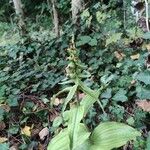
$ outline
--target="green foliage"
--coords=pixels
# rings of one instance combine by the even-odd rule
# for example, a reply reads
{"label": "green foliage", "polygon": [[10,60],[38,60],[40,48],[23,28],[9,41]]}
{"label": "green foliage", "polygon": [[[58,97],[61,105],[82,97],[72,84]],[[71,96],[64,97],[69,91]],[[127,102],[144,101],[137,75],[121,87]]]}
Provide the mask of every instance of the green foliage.
{"label": "green foliage", "polygon": [[[33,122],[36,117],[41,121],[43,127],[48,126],[52,135],[56,135],[51,141],[51,149],[67,149],[76,145],[76,150],[87,150],[90,146],[90,137],[94,128],[103,125],[99,122],[114,121],[123,122],[133,126],[139,130],[144,131],[141,137],[133,143],[132,149],[146,149],[146,138],[150,119],[147,113],[139,109],[135,104],[136,100],[150,99],[149,70],[144,66],[148,55],[149,45],[150,33],[148,32],[143,34],[142,30],[137,26],[132,16],[130,8],[131,4],[131,0],[124,1],[123,6],[115,0],[110,0],[108,3],[96,0],[86,2],[85,9],[81,12],[76,28],[71,23],[71,14],[70,12],[71,4],[69,0],[63,0],[57,1],[57,5],[59,16],[60,37],[56,39],[53,32],[52,4],[48,5],[46,1],[37,0],[32,2],[27,0],[22,1],[25,14],[25,21],[27,25],[29,39],[23,39],[19,36],[18,32],[13,4],[7,0],[1,0],[0,3],[0,92],[0,121],[5,121],[6,127],[1,135],[6,135],[8,134],[13,136],[20,135],[21,140],[24,138],[20,133],[20,126],[29,125]],[[82,61],[87,64],[86,68],[80,61],[76,64],[70,63],[69,67],[75,66],[79,67],[78,73],[72,71],[72,74],[64,69],[67,63],[66,56],[66,49],[70,40],[73,31],[75,31],[75,44],[80,53],[79,56]],[[59,115],[61,109],[62,114],[54,120],[47,121],[48,116],[51,116],[51,109],[55,109]],[[20,144],[20,149],[28,149],[28,146],[36,142],[25,138],[23,144]],[[64,103],[57,106],[53,106],[56,97],[61,98]],[[84,97],[77,101],[76,91],[84,93]],[[13,142],[9,140],[8,144],[0,144],[0,149],[7,147]],[[64,77],[65,70],[69,77],[60,84],[59,83]],[[141,56],[135,60],[130,57],[135,54],[139,54]],[[13,115],[18,116],[17,123],[12,122]],[[10,111],[1,107],[4,105],[8,106]],[[57,133],[62,128],[62,132],[57,136]],[[120,54],[120,59],[117,58],[116,53]],[[50,96],[58,92],[52,99]],[[94,145],[91,149],[97,149]],[[75,80],[78,75],[79,80]],[[77,116],[77,122],[74,121]],[[117,124],[119,128],[121,124]],[[56,142],[54,148],[52,146]],[[81,106],[78,110],[78,105]]]}
{"label": "green foliage", "polygon": [[[70,62],[67,68],[67,75],[71,81],[72,80],[75,84],[70,90],[67,97],[68,99],[67,103],[68,102],[73,98],[73,95],[77,94],[75,99],[74,100],[74,105],[67,110],[67,121],[66,128],[62,130],[59,134],[54,137],[49,144],[48,149],[57,150],[61,148],[61,147],[65,150],[74,150],[79,149],[92,150],[96,149],[97,150],[111,150],[111,149],[120,147],[126,144],[128,142],[126,141],[135,140],[136,136],[140,136],[140,132],[137,131],[131,127],[127,125],[115,122],[112,122],[102,123],[94,129],[94,131],[90,133],[83,123],[82,125],[81,122],[82,118],[83,119],[86,114],[88,109],[92,107],[92,106],[98,99],[100,92],[100,91],[97,93],[86,86],[81,80],[81,73],[85,67],[81,64],[80,66],[80,62],[76,53],[77,50],[73,48],[74,49],[68,49],[69,53],[69,58]],[[85,94],[84,98],[80,101],[79,102],[78,90],[82,90]],[[102,109],[104,113],[105,113],[103,108],[101,102],[99,102]],[[63,114],[65,113],[63,110],[62,119],[66,120]],[[64,103],[66,109],[66,100]],[[103,87],[100,89],[102,90],[105,88]],[[71,92],[72,94],[69,93]],[[81,128],[86,128],[84,129]]]}

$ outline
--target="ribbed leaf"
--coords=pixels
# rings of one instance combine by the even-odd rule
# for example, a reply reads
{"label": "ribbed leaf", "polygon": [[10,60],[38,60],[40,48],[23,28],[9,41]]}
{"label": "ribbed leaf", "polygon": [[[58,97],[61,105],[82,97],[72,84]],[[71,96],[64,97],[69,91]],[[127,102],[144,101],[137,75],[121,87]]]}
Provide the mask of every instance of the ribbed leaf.
{"label": "ribbed leaf", "polygon": [[80,145],[73,150],[90,150],[90,144],[91,146],[89,139],[88,139],[85,141]]}
{"label": "ribbed leaf", "polygon": [[66,99],[65,98],[65,102],[63,107],[63,111],[64,111],[69,101],[71,101],[71,100],[75,94],[76,91],[78,86],[76,83],[73,87],[71,87]]}
{"label": "ribbed leaf", "polygon": [[[70,146],[71,142],[70,144],[68,129],[65,129],[62,131],[51,140],[48,146],[48,149],[46,150],[70,150]],[[84,125],[85,124],[79,124],[79,129],[77,133],[77,139],[75,147],[77,147],[83,144],[89,137],[91,133],[90,133]],[[76,150],[78,150],[77,148]],[[85,150],[87,150],[86,148]]]}
{"label": "ribbed leaf", "polygon": [[51,140],[48,146],[47,150],[70,150],[70,148],[69,143],[70,145],[68,130],[66,129],[62,131]]}
{"label": "ribbed leaf", "polygon": [[88,94],[85,96],[84,97],[81,102],[80,104],[84,107],[84,115],[85,113],[85,116],[88,111],[98,99],[99,93],[99,91],[93,91],[94,97],[92,97],[92,96]]}
{"label": "ribbed leaf", "polygon": [[149,85],[150,83],[150,72],[148,71],[143,72],[139,73],[136,77],[136,79],[146,84],[147,85]]}
{"label": "ribbed leaf", "polygon": [[77,106],[73,108],[72,109],[70,113],[70,117],[68,125],[69,135],[71,147],[73,149],[77,144],[77,140],[79,128],[80,122],[82,119],[84,114],[84,110],[82,106],[78,106],[77,108]]}
{"label": "ribbed leaf", "polygon": [[[89,95],[96,100],[98,100],[98,98],[97,93],[95,96],[95,91],[90,89],[89,87],[85,86],[83,82],[81,81],[79,81],[79,85],[82,91],[88,95]],[[100,93],[101,92],[97,91],[98,92]]]}
{"label": "ribbed leaf", "polygon": [[140,132],[137,131],[133,128],[127,125],[121,123],[111,122],[105,122],[107,123],[102,123],[97,127],[96,127],[91,136],[90,139],[94,146],[95,147],[99,147],[103,150],[110,150],[114,148],[117,148],[126,144],[127,142],[128,141],[133,140],[138,136],[140,136]]}
{"label": "ribbed leaf", "polygon": [[80,123],[79,128],[78,135],[77,142],[75,147],[77,147],[83,144],[89,137],[91,133],[89,132],[85,126],[85,125]]}

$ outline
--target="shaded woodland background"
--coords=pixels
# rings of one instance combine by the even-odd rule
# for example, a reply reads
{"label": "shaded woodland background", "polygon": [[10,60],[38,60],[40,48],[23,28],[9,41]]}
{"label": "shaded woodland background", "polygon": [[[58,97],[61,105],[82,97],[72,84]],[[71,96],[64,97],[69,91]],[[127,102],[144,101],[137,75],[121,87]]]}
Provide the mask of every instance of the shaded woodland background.
{"label": "shaded woodland background", "polygon": [[[132,126],[141,131],[142,135],[134,143],[129,143],[121,149],[128,150],[150,150],[150,138],[149,134],[150,128],[150,74],[149,70],[150,62],[150,58],[149,53],[150,49],[149,14],[150,14],[149,1],[117,0],[71,0],[17,0],[1,0],[0,3],[0,149],[5,150],[12,148],[11,150],[26,149],[30,150],[37,149],[41,150],[46,149],[49,142],[54,135],[54,130],[52,126],[54,120],[60,113],[62,108],[63,98],[67,95],[62,95],[54,101],[53,108],[51,106],[51,97],[65,87],[59,83],[65,78],[65,69],[68,63],[67,59],[68,55],[66,50],[70,45],[73,34],[75,44],[80,53],[79,57],[83,63],[87,64],[87,69],[92,75],[83,82],[93,89],[98,89],[102,85],[109,84],[99,98],[106,113],[104,115],[97,102],[94,106],[88,113],[85,120],[86,124],[91,130],[101,122],[110,121],[122,122]],[[49,132],[43,139],[39,136],[39,132],[46,127]],[[61,127],[56,130],[61,130]]]}

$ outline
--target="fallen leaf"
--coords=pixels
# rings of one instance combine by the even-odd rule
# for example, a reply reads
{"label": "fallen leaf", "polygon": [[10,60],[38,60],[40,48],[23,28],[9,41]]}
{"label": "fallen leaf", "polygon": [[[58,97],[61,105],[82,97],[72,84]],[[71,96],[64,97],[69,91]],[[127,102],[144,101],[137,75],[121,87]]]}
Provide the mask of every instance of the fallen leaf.
{"label": "fallen leaf", "polygon": [[8,149],[11,150],[18,150],[18,146],[14,146],[16,145],[12,146]]}
{"label": "fallen leaf", "polygon": [[0,143],[4,143],[4,142],[8,141],[8,138],[4,137],[0,137]]}
{"label": "fallen leaf", "polygon": [[56,106],[59,106],[57,105],[62,104],[62,99],[56,98],[55,99],[53,104]]}
{"label": "fallen leaf", "polygon": [[140,100],[142,101],[138,101],[136,102],[137,106],[147,112],[150,112],[150,101],[144,100]]}
{"label": "fallen leaf", "polygon": [[0,121],[0,130],[1,132],[4,128],[5,129],[6,126],[4,122],[2,121]]}
{"label": "fallen leaf", "polygon": [[42,141],[46,138],[45,137],[49,134],[49,129],[47,127],[43,128],[39,133],[39,136]]}
{"label": "fallen leaf", "polygon": [[130,82],[132,86],[133,85],[136,83],[136,80],[133,80]]}
{"label": "fallen leaf", "polygon": [[117,51],[114,52],[116,58],[120,61],[125,57],[125,54],[121,52]]}
{"label": "fallen leaf", "polygon": [[7,113],[8,112],[10,111],[10,107],[8,105],[4,104],[0,104],[0,108],[4,109]]}
{"label": "fallen leaf", "polygon": [[84,93],[80,93],[79,95],[79,99],[81,99],[86,95]]}
{"label": "fallen leaf", "polygon": [[149,52],[150,50],[150,44],[147,44],[146,47]]}
{"label": "fallen leaf", "polygon": [[31,135],[31,127],[27,126],[25,126],[25,127],[21,129],[21,133],[25,135],[30,137]]}
{"label": "fallen leaf", "polygon": [[137,54],[133,55],[132,55],[129,57],[133,60],[135,60],[139,59],[140,55],[138,52]]}

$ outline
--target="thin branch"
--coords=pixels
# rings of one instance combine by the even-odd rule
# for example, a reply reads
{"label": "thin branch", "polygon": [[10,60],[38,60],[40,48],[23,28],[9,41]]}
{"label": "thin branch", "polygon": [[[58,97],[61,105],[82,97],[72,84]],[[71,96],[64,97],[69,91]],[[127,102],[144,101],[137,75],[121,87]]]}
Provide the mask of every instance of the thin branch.
{"label": "thin branch", "polygon": [[146,25],[148,33],[149,31],[149,16],[148,11],[149,9],[148,2],[149,1],[145,0],[146,13]]}
{"label": "thin branch", "polygon": [[53,14],[53,18],[55,33],[58,38],[60,34],[59,29],[59,25],[58,12],[56,6],[56,0],[52,0],[52,4]]}

